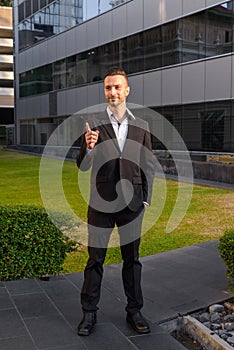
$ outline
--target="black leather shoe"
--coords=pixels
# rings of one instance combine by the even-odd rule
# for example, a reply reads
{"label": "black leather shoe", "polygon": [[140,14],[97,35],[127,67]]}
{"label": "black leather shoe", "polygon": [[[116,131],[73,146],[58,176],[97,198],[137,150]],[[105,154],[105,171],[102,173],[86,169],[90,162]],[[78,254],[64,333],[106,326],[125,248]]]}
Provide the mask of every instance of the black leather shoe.
{"label": "black leather shoe", "polygon": [[92,330],[97,321],[97,316],[96,312],[84,312],[83,315],[83,317],[79,325],[78,324],[77,334],[80,336],[88,336]]}
{"label": "black leather shoe", "polygon": [[127,313],[127,317],[126,319],[127,321],[137,333],[142,334],[146,334],[150,332],[150,328],[148,324],[142,315],[140,311],[137,312],[133,314]]}

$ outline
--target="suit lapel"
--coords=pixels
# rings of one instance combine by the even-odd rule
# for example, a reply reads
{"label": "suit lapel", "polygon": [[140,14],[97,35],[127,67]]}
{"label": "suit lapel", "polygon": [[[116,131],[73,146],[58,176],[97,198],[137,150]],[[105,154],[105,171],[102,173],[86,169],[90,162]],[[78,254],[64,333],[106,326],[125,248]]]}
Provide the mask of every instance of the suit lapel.
{"label": "suit lapel", "polygon": [[126,139],[130,139],[133,140],[135,139],[134,132],[134,125],[135,125],[134,121],[129,118],[128,125],[128,131]]}
{"label": "suit lapel", "polygon": [[116,139],[116,136],[113,128],[111,123],[109,122],[110,123],[106,123],[102,125],[103,127],[104,128],[111,139]]}
{"label": "suit lapel", "polygon": [[126,147],[127,142],[128,144],[127,140],[135,140],[135,132],[134,128],[135,124],[135,120],[131,117],[129,117],[128,122],[128,130],[125,143],[123,148],[122,153],[123,153]]}
{"label": "suit lapel", "polygon": [[123,153],[125,148],[126,142],[128,139],[133,140],[135,139],[134,131],[134,127],[136,124],[136,120],[131,117],[129,117],[128,122],[128,130],[126,139],[124,147],[122,152],[121,151],[119,147],[118,141],[117,141],[115,133],[111,123],[107,114],[106,112],[106,115],[101,122],[102,122],[102,126],[105,130],[111,139],[112,139],[115,146],[118,150],[121,153]]}
{"label": "suit lapel", "polygon": [[120,153],[120,149],[116,137],[114,130],[110,121],[108,115],[106,115],[106,119],[105,117],[101,122],[102,123],[101,126],[105,129],[106,135],[107,133],[109,137],[106,137],[107,140],[110,139],[112,140],[114,145]]}

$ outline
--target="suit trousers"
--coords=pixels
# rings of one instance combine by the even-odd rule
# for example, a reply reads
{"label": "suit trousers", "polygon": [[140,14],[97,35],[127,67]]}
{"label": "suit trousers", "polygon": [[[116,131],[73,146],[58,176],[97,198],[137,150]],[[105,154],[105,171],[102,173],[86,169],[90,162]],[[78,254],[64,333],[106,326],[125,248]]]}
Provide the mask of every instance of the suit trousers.
{"label": "suit trousers", "polygon": [[141,272],[142,266],[139,260],[139,249],[142,223],[144,212],[144,205],[142,204],[138,211],[134,212],[127,208],[115,213],[105,213],[97,211],[89,207],[88,214],[88,225],[89,237],[88,248],[89,258],[84,273],[84,281],[81,293],[81,303],[83,311],[97,311],[100,298],[101,286],[103,275],[103,266],[105,259],[110,236],[115,226],[117,226],[119,235],[121,253],[123,261],[122,272],[122,277],[123,285],[127,301],[126,311],[130,313],[134,313],[142,308],[143,304],[143,299],[141,287]]}

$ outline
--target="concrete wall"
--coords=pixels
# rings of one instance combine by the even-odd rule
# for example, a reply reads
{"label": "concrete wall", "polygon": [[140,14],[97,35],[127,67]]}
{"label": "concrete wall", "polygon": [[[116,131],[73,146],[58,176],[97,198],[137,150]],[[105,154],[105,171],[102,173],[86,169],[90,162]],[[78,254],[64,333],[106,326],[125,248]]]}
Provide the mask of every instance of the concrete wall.
{"label": "concrete wall", "polygon": [[[234,184],[234,164],[226,164],[209,162],[201,161],[192,161],[193,170],[195,179],[205,180],[229,184]],[[176,167],[173,159],[159,158],[158,159],[162,169],[156,169],[156,175],[162,173],[167,174],[176,176],[178,175]],[[19,146],[14,146],[14,149],[29,153],[42,154],[45,146],[29,145],[21,145]],[[57,146],[55,147],[50,147],[50,153],[51,157],[63,157],[64,153],[64,146]],[[180,170],[180,176],[185,178],[188,173],[188,170],[186,161],[177,159],[177,164]],[[68,151],[66,158],[74,161],[76,158],[80,148],[75,147],[71,147]],[[49,154],[48,147],[47,149],[47,155]]]}
{"label": "concrete wall", "polygon": [[[234,165],[230,164],[214,163],[210,162],[192,161],[193,170],[195,179],[199,179],[212,181],[230,184],[234,184]],[[159,162],[162,167],[164,173],[177,176],[177,172],[174,161],[172,159],[168,159],[158,158]],[[186,162],[182,160],[177,160],[180,168],[180,176],[186,175]]]}

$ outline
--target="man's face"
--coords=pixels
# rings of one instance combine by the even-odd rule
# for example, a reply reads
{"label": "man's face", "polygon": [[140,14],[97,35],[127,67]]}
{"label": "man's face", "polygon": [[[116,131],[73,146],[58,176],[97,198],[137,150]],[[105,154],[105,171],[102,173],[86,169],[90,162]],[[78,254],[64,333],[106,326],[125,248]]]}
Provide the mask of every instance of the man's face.
{"label": "man's face", "polygon": [[112,107],[116,107],[121,104],[126,102],[126,99],[129,94],[130,90],[127,81],[125,77],[121,75],[116,75],[112,76],[107,76],[104,81],[104,91],[105,97],[107,101]]}

